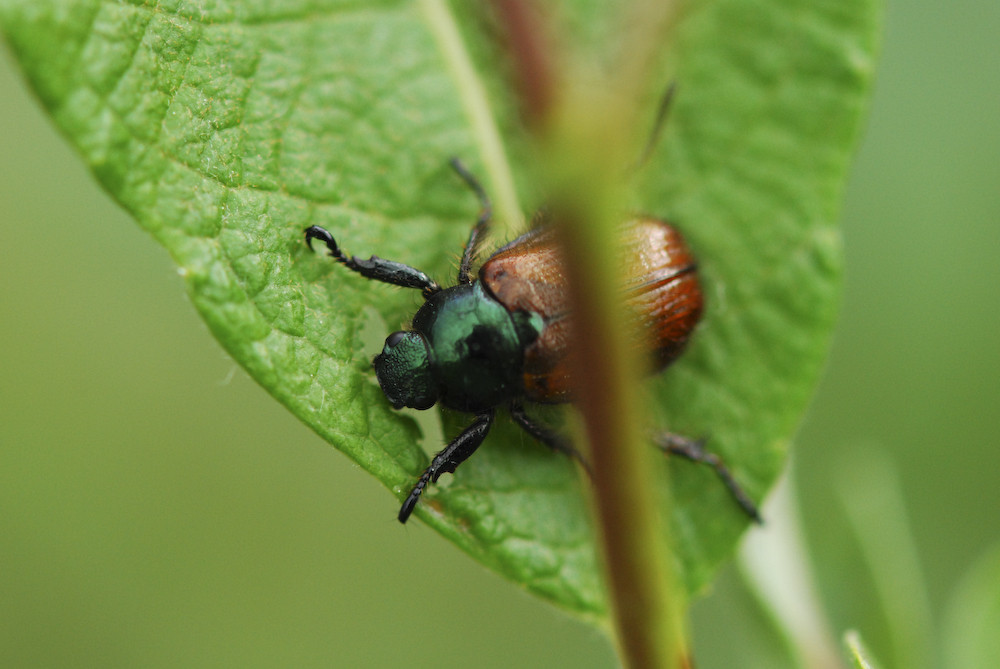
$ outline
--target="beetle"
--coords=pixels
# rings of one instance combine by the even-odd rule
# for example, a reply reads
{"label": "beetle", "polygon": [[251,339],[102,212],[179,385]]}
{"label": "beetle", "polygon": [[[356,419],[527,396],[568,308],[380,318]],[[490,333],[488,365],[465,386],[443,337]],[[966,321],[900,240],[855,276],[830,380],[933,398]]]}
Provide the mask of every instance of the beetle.
{"label": "beetle", "polygon": [[[478,197],[482,209],[465,245],[455,285],[444,289],[420,269],[374,256],[366,260],[344,252],[327,229],[312,225],[304,233],[311,250],[313,239],[323,241],[333,259],[366,278],[398,286],[421,289],[425,301],[414,315],[410,329],[391,333],[373,363],[378,382],[393,408],[429,409],[435,404],[474,415],[473,422],[432,459],[405,499],[397,516],[405,524],[427,486],[445,473],[451,473],[477,450],[491,429],[498,408],[506,408],[513,420],[533,438],[589,466],[564,436],[530,418],[524,403],[561,404],[573,400],[573,376],[568,354],[573,327],[559,248],[552,227],[538,226],[495,251],[472,277],[471,269],[492,216],[492,205],[480,182],[455,158],[449,164]],[[659,372],[679,357],[701,317],[704,303],[695,258],[677,228],[662,220],[639,215],[623,225],[628,279],[623,293],[645,341],[639,343],[649,354],[648,372]],[[664,433],[653,438],[660,449],[711,466],[742,510],[754,521],[761,521],[756,507],[717,456],[704,450],[702,441]]]}

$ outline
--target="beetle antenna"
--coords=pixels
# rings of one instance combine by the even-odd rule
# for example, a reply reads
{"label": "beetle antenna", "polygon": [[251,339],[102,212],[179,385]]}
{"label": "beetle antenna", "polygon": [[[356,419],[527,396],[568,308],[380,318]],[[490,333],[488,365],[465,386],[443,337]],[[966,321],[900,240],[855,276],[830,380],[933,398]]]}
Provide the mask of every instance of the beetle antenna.
{"label": "beetle antenna", "polygon": [[331,233],[319,226],[311,226],[305,232],[305,238],[308,245],[312,250],[312,239],[319,239],[326,244],[329,255],[349,269],[367,278],[402,287],[421,289],[425,299],[441,290],[440,286],[423,272],[405,264],[383,259],[373,255],[367,260],[346,254],[337,244]]}
{"label": "beetle antenna", "polygon": [[671,82],[662,96],[658,106],[656,115],[652,129],[644,147],[638,158],[631,168],[637,170],[644,166],[650,158],[658,143],[664,127],[677,87],[676,82]]}
{"label": "beetle antenna", "polygon": [[470,273],[471,263],[477,254],[492,216],[492,204],[481,183],[465,166],[459,159],[452,157],[448,163],[473,191],[479,200],[481,209],[478,219],[470,232],[469,237],[466,243],[458,273],[458,284],[471,284]]}

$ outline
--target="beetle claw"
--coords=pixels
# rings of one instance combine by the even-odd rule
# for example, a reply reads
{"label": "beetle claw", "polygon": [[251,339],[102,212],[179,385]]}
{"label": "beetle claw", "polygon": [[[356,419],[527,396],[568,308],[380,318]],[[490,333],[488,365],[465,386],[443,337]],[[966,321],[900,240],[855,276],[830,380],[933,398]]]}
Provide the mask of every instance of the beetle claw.
{"label": "beetle claw", "polygon": [[307,244],[312,251],[312,239],[319,239],[325,243],[329,250],[332,257],[339,257],[341,254],[334,238],[330,232],[319,226],[314,225],[308,228],[305,232],[305,237]]}

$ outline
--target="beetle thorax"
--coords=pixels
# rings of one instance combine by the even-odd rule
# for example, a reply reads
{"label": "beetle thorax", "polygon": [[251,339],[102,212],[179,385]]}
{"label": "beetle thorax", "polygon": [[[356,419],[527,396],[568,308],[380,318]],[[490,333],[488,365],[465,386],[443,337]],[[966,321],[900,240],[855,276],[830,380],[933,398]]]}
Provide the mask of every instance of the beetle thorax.
{"label": "beetle thorax", "polygon": [[485,291],[479,282],[446,289],[430,297],[414,316],[412,328],[426,339],[430,360],[430,368],[438,386],[440,402],[446,407],[467,412],[478,412],[501,405],[523,394],[523,369],[524,349],[537,337],[541,327],[541,318],[522,312],[511,313]]}

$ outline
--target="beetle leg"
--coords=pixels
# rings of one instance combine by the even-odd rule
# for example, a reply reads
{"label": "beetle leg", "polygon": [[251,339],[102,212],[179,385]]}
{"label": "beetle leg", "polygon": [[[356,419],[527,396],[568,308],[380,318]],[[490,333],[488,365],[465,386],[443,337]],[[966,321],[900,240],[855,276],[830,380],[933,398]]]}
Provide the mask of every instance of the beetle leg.
{"label": "beetle leg", "polygon": [[326,244],[330,255],[349,269],[371,279],[403,287],[421,289],[425,298],[441,290],[440,286],[423,272],[405,264],[372,256],[367,260],[349,255],[340,249],[331,233],[319,226],[312,226],[305,231],[305,238],[311,250],[313,239],[319,239]]}
{"label": "beetle leg", "polygon": [[588,474],[593,474],[588,462],[584,457],[572,444],[568,439],[551,429],[536,422],[527,415],[522,404],[517,403],[510,406],[510,414],[516,423],[530,435],[556,452],[561,453],[575,460],[586,470]]}
{"label": "beetle leg", "polygon": [[477,254],[485,232],[489,224],[492,214],[492,204],[482,185],[470,171],[456,158],[451,158],[450,164],[455,171],[475,193],[480,202],[481,210],[477,221],[470,232],[463,254],[458,274],[458,284],[471,284],[470,271],[471,262]]}
{"label": "beetle leg", "polygon": [[398,519],[401,523],[405,523],[411,514],[424,490],[429,483],[436,482],[443,473],[454,473],[457,467],[476,451],[487,435],[492,425],[495,411],[491,410],[478,414],[472,424],[454,439],[441,451],[434,457],[431,463],[425,470],[405,500],[398,514]]}
{"label": "beetle leg", "polygon": [[763,522],[756,505],[737,482],[720,458],[715,454],[704,449],[705,439],[692,439],[670,433],[658,433],[653,438],[657,446],[667,454],[682,456],[694,462],[704,464],[712,468],[741,509],[755,522],[759,524]]}

